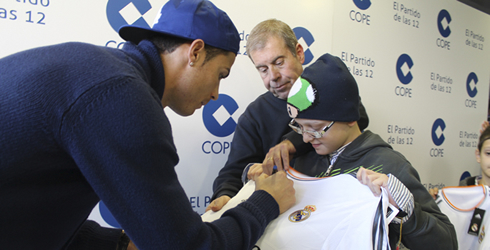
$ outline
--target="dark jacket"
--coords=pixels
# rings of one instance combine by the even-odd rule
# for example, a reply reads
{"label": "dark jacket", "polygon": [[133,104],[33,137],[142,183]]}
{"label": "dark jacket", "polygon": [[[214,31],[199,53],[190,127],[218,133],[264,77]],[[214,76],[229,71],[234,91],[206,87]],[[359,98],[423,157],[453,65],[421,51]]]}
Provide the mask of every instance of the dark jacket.
{"label": "dark jacket", "polygon": [[476,182],[476,178],[480,177],[478,176],[471,176],[469,177],[468,177],[460,181],[459,186],[466,186],[477,185],[475,184]]}

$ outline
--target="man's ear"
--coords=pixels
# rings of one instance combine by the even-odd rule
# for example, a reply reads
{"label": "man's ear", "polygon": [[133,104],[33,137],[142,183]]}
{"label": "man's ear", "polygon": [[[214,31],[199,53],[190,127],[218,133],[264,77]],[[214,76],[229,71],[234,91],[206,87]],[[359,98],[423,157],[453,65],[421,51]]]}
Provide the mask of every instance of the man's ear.
{"label": "man's ear", "polygon": [[189,49],[188,54],[189,65],[196,65],[200,60],[204,61],[205,53],[205,48],[204,50],[205,45],[204,41],[201,39],[197,39],[191,42]]}
{"label": "man's ear", "polygon": [[295,50],[296,48],[296,56],[302,65],[304,63],[305,59],[304,50],[301,44],[299,43],[297,43]]}

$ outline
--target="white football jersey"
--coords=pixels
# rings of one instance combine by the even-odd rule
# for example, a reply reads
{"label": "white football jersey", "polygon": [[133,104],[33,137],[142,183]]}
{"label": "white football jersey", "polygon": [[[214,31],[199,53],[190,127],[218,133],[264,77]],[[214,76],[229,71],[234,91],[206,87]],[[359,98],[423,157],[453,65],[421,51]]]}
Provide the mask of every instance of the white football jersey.
{"label": "white football jersey", "polygon": [[[489,221],[490,214],[489,210],[490,208],[489,191],[489,187],[482,185],[470,186],[445,187],[440,190],[436,202],[442,212],[448,217],[455,228],[459,247],[460,250],[465,250],[490,249],[490,241],[485,239],[486,230],[487,232],[490,226]],[[474,214],[476,208],[478,208],[486,211],[482,216],[479,214]],[[482,221],[481,226],[471,222],[473,218]],[[469,234],[470,224],[472,229],[477,235]]]}
{"label": "white football jersey", "polygon": [[[381,196],[376,197],[368,187],[362,184],[354,177],[348,174],[339,175],[332,177],[319,178],[306,176],[290,168],[287,176],[294,181],[294,187],[296,191],[296,204],[284,213],[280,215],[267,226],[264,233],[252,250],[279,250],[289,249],[294,250],[343,249],[390,249],[388,237],[388,225],[398,212],[396,208],[389,205],[388,195],[384,188]],[[220,211],[216,212],[209,211],[202,215],[203,221],[212,221],[217,219],[227,210],[234,207],[248,198],[256,190],[254,181],[249,181]],[[393,210],[390,218],[386,218],[388,207]]]}

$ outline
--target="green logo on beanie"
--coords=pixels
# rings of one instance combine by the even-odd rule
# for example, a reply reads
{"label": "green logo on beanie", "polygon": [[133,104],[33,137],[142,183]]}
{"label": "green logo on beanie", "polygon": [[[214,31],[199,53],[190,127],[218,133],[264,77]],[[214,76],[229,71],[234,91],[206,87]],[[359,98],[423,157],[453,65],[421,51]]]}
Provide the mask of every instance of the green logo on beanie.
{"label": "green logo on beanie", "polygon": [[299,77],[293,85],[288,96],[287,102],[297,108],[299,112],[303,111],[310,107],[314,103],[315,99],[315,92],[313,87],[308,80],[303,78]]}

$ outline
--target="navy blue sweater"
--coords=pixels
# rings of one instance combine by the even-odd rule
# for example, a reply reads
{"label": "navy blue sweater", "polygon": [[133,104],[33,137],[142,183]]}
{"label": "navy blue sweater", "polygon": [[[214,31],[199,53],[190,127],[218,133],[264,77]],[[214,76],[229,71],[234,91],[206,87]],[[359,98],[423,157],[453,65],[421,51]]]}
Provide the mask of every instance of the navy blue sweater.
{"label": "navy blue sweater", "polygon": [[277,204],[270,195],[263,191],[256,192],[250,199],[212,224],[203,223],[199,215],[193,211],[174,169],[178,159],[170,125],[160,101],[164,90],[164,75],[162,63],[157,50],[150,42],[144,41],[137,45],[128,43],[120,50],[80,43],[69,43],[39,48],[22,52],[0,59],[0,245],[2,249],[65,249],[97,202],[102,200],[139,249],[250,249],[268,224],[279,212]]}

